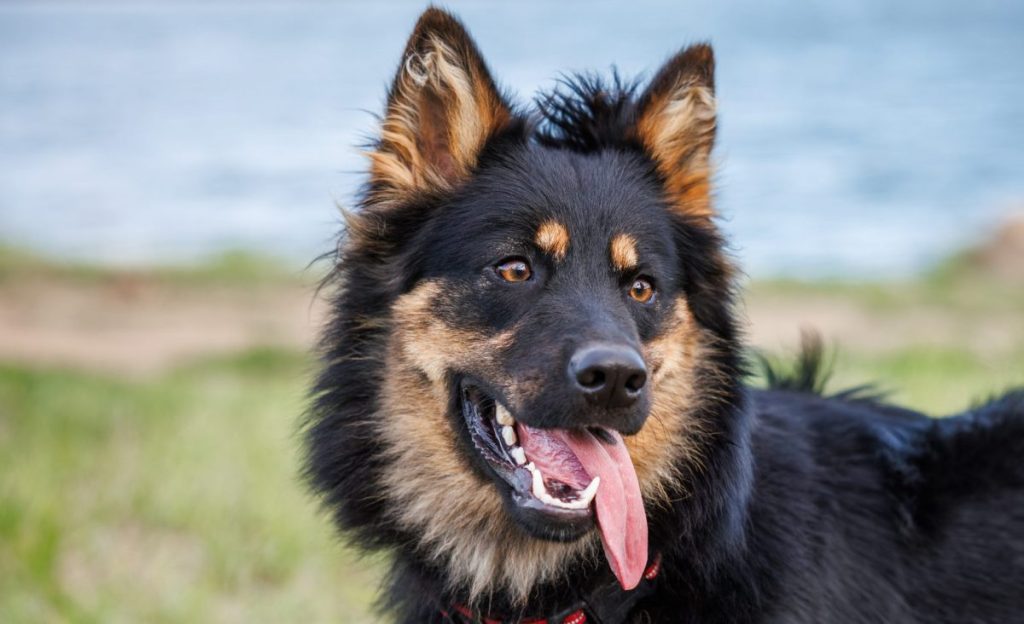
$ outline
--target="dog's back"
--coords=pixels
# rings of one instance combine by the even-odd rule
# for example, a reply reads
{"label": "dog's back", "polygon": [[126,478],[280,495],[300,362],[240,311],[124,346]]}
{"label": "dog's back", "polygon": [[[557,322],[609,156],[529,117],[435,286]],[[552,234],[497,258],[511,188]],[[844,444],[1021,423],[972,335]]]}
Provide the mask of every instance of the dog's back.
{"label": "dog's back", "polygon": [[755,467],[751,501],[751,557],[762,564],[770,597],[764,611],[787,615],[781,621],[827,621],[842,614],[841,621],[888,622],[1024,622],[1024,420],[1024,391],[1015,392],[960,415],[936,419],[881,403],[873,398],[832,398],[791,390],[751,391],[751,407],[756,416],[751,433]]}

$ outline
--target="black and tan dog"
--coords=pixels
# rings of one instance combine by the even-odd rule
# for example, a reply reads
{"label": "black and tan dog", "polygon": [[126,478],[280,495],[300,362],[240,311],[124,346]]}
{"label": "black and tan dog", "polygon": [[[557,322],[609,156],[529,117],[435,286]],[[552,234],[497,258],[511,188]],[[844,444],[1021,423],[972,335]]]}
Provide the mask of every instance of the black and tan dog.
{"label": "black and tan dog", "polygon": [[333,316],[323,338],[323,366],[307,431],[309,478],[352,540],[366,549],[387,549],[394,558],[382,606],[401,622],[1024,622],[1024,393],[1012,394],[956,418],[934,420],[854,394],[826,397],[799,389],[754,390],[744,386],[729,264],[714,219],[709,182],[716,123],[712,49],[692,46],[668,61],[643,91],[582,76],[540,99],[533,114],[513,108],[495,85],[472,40],[454,17],[431,8],[417,24],[392,84],[360,209],[349,220],[334,276]]}

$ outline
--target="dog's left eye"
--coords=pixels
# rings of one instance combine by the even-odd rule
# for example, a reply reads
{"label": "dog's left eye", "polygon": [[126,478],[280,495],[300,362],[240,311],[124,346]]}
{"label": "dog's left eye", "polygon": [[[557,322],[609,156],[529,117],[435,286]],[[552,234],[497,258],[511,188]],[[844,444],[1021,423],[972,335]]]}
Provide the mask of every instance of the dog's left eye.
{"label": "dog's left eye", "polygon": [[653,285],[648,279],[641,277],[637,277],[633,282],[630,288],[629,293],[630,297],[640,303],[647,304],[654,300],[655,291]]}
{"label": "dog's left eye", "polygon": [[504,280],[508,282],[522,282],[528,280],[532,275],[532,271],[530,265],[524,258],[518,257],[512,257],[501,261],[495,268],[498,275]]}

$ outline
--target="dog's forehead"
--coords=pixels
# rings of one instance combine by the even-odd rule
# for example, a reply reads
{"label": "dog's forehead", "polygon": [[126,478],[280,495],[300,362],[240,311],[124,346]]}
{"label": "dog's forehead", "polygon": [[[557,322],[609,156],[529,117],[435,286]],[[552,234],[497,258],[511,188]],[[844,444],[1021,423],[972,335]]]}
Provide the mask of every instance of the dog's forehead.
{"label": "dog's forehead", "polygon": [[543,215],[537,219],[534,239],[536,246],[556,260],[572,257],[613,265],[618,269],[627,271],[637,266],[642,256],[663,255],[669,251],[669,217],[660,199],[658,186],[644,170],[641,162],[627,154],[611,151],[594,155],[580,155],[563,151],[534,165],[545,169],[534,189],[543,195],[545,201]]}
{"label": "dog's forehead", "polygon": [[670,220],[660,194],[661,190],[640,159],[629,154],[613,151],[585,154],[540,147],[531,147],[508,157],[481,172],[479,178],[471,181],[457,208],[449,217],[454,227],[474,229],[486,237],[511,237],[530,242],[559,260],[585,251],[610,255],[614,248],[620,261],[636,256],[645,248],[668,252]]}

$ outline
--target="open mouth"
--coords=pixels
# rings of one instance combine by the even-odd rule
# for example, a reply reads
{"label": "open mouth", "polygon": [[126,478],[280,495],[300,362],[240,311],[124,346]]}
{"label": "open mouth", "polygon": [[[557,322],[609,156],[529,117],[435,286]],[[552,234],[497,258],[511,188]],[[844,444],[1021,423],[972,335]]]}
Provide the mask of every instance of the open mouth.
{"label": "open mouth", "polygon": [[[551,448],[550,440],[541,440],[538,446],[527,442],[545,435],[542,430],[530,428],[516,421],[505,407],[475,387],[467,386],[462,390],[462,403],[463,413],[475,448],[491,467],[512,489],[513,498],[517,504],[549,514],[552,521],[575,523],[582,519],[592,517],[591,504],[600,485],[600,476],[590,477],[577,459],[558,448]],[[523,445],[532,447],[529,457]]]}
{"label": "open mouth", "polygon": [[621,585],[629,590],[638,583],[647,560],[647,523],[636,474],[621,435],[617,431],[598,427],[575,429],[540,429],[518,422],[506,407],[475,385],[463,382],[459,387],[459,402],[472,445],[505,490],[511,503],[513,517],[531,533],[545,539],[568,541],[580,538],[597,524],[606,556]]}

